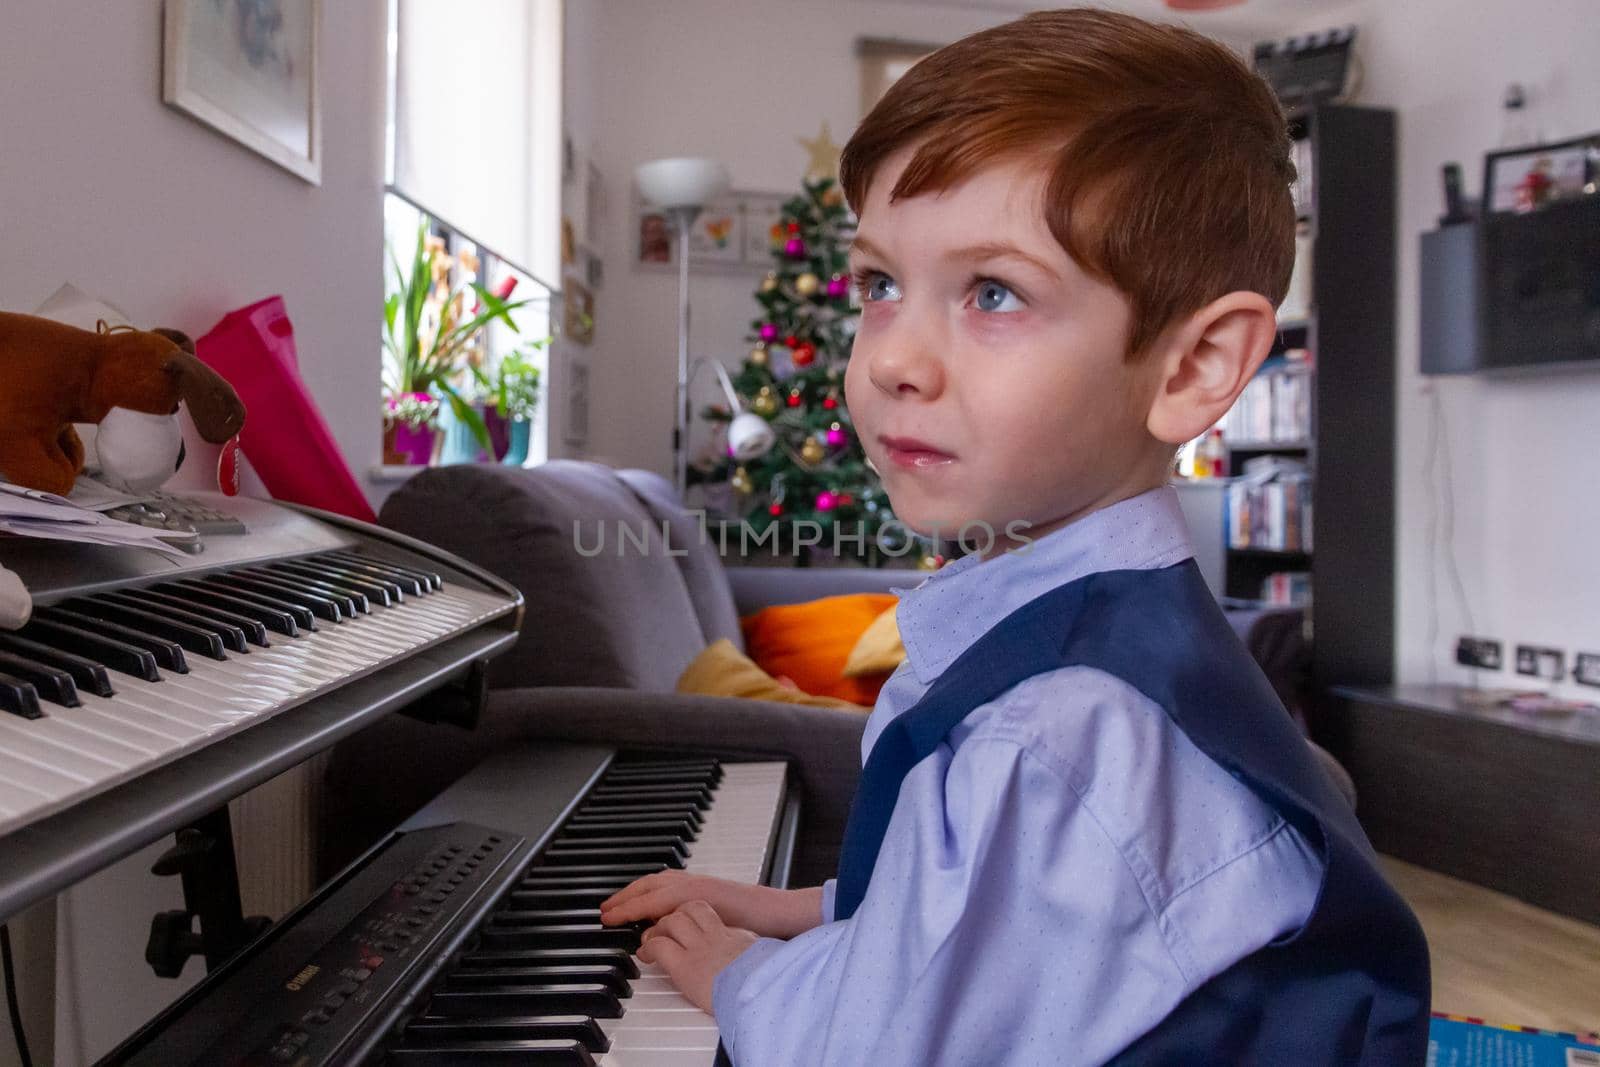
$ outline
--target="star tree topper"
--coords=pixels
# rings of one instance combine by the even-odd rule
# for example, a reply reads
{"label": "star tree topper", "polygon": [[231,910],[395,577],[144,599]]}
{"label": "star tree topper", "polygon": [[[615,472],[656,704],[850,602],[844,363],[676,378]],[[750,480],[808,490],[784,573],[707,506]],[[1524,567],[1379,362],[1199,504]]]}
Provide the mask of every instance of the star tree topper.
{"label": "star tree topper", "polygon": [[824,119],[819,136],[814,139],[797,138],[798,142],[811,154],[806,176],[808,180],[820,180],[824,178],[837,179],[842,146],[833,143],[828,123]]}

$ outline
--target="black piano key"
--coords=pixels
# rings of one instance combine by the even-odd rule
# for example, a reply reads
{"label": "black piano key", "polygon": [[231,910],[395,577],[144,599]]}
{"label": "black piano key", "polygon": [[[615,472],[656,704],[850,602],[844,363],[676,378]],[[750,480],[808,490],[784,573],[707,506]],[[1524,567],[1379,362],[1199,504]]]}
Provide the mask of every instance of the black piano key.
{"label": "black piano key", "polygon": [[[205,591],[238,599],[288,615],[299,629],[316,630],[316,617],[308,605],[273,593],[268,593],[222,581],[224,576],[219,575],[181,583],[185,588],[196,586]],[[264,625],[273,625],[263,619]]]}
{"label": "black piano key", "polygon": [[163,584],[152,588],[166,596],[207,608],[217,608],[254,619],[266,629],[290,637],[298,636],[299,620],[296,614],[286,607],[278,607],[257,598],[241,595],[232,590],[208,587],[199,582],[187,582],[179,584]]}
{"label": "black piano key", "polygon": [[81,706],[71,674],[65,670],[10,652],[0,651],[0,670],[30,683],[35,689],[41,699],[65,707],[76,707]]}
{"label": "black piano key", "polygon": [[614,968],[600,966],[558,965],[554,966],[472,968],[457,969],[449,974],[448,982],[450,989],[463,989],[490,986],[567,984],[577,983],[603,985],[619,998],[632,996],[627,977]]}
{"label": "black piano key", "polygon": [[711,791],[702,789],[686,790],[620,790],[597,786],[585,799],[585,806],[597,809],[633,805],[643,802],[673,802],[690,804],[702,811],[710,807]]}
{"label": "black piano key", "polygon": [[642,834],[653,835],[672,835],[681,840],[693,841],[697,836],[697,829],[688,819],[610,819],[573,816],[563,826],[564,832],[569,835],[591,837],[629,837]]}
{"label": "black piano key", "polygon": [[489,1067],[595,1067],[595,1060],[582,1042],[575,1040],[463,1040],[420,1046],[404,1046],[389,1052],[386,1062],[393,1067],[462,1067],[467,1064]]}
{"label": "black piano key", "polygon": [[623,1011],[621,1000],[605,985],[597,983],[552,983],[544,985],[516,985],[470,987],[462,989],[446,988],[433,994],[427,1006],[427,1013],[442,1016],[495,1015],[581,1014],[594,1018],[620,1018]]}
{"label": "black piano key", "polygon": [[228,572],[210,577],[210,581],[259,595],[271,599],[281,599],[289,603],[298,605],[311,612],[316,618],[337,623],[343,620],[345,613],[340,604],[334,600],[284,582],[233,572]]}
{"label": "black piano key", "polygon": [[589,924],[599,923],[600,919],[598,906],[590,907],[560,908],[510,909],[499,911],[490,916],[488,922],[490,926],[535,926]]}
{"label": "black piano key", "polygon": [[[224,639],[222,633],[210,627],[177,618],[162,609],[136,604],[132,607],[116,596],[108,595],[103,597],[81,598],[66,602],[62,606],[78,613],[142,630],[177,643],[185,650],[216,660],[226,659]],[[238,638],[241,651],[244,643],[241,633]]]}
{"label": "black piano key", "polygon": [[616,970],[627,978],[637,978],[639,974],[636,962],[628,950],[614,947],[559,947],[547,948],[476,950],[465,953],[460,960],[461,967],[536,966],[571,966],[600,965]]}
{"label": "black piano key", "polygon": [[598,785],[610,787],[671,787],[682,786],[714,789],[718,783],[714,776],[698,772],[688,773],[653,772],[649,774],[633,775],[605,775]]}
{"label": "black piano key", "polygon": [[107,640],[113,640],[148,653],[156,667],[178,673],[187,673],[188,669],[183,650],[177,643],[139,629],[57,606],[35,610],[33,618],[41,623],[56,624],[84,631]]}
{"label": "black piano key", "polygon": [[566,850],[603,848],[608,849],[672,847],[680,857],[686,859],[689,853],[685,839],[674,834],[667,833],[648,835],[620,836],[589,835],[568,830],[557,837],[551,846]]}
{"label": "black piano key", "polygon": [[579,884],[586,879],[597,881],[609,881],[621,878],[624,885],[646,875],[667,869],[665,863],[659,862],[593,864],[530,868],[523,876],[522,884],[530,887],[555,882],[565,885]]}
{"label": "black piano key", "polygon": [[5,673],[0,673],[0,712],[9,713],[27,719],[38,719],[44,717],[37,692],[31,684],[24,680]]}
{"label": "black piano key", "polygon": [[400,564],[384,559],[343,552],[335,552],[327,554],[338,559],[367,564],[408,576],[423,585],[427,591],[437,591],[443,588],[443,578],[436,573],[407,564]]}
{"label": "black piano key", "polygon": [[366,574],[376,579],[393,582],[406,593],[413,596],[421,596],[433,591],[430,585],[416,578],[392,569],[381,567],[363,557],[348,557],[333,553],[310,557],[320,563],[347,567],[357,572]]}
{"label": "black piano key", "polygon": [[381,583],[373,578],[306,561],[281,561],[267,566],[269,571],[279,572],[313,578],[338,588],[360,594],[383,606],[391,606],[404,596],[399,586],[391,583]]}
{"label": "black piano key", "polygon": [[0,630],[0,647],[44,665],[62,670],[69,673],[78,689],[100,697],[109,697],[116,694],[104,665],[89,658]]}
{"label": "black piano key", "polygon": [[247,651],[248,645],[270,646],[266,627],[255,619],[230,611],[146,589],[129,589],[99,596],[119,602],[160,609],[177,619],[213,629],[222,639],[227,649],[234,651]]}
{"label": "black piano key", "polygon": [[159,681],[160,677],[155,657],[144,648],[79,627],[41,619],[36,611],[35,618],[19,632],[26,638],[49,643],[104,664],[107,668],[152,682]]}
{"label": "black piano key", "polygon": [[539,910],[550,909],[581,908],[597,909],[602,902],[617,891],[608,887],[591,888],[515,889],[505,899],[506,906],[513,909]]}
{"label": "black piano key", "polygon": [[575,815],[584,817],[603,818],[639,818],[662,817],[685,818],[698,829],[702,824],[703,820],[698,809],[692,805],[676,804],[647,804],[643,805],[618,805],[599,808],[580,807]]}
{"label": "black piano key", "polygon": [[333,601],[339,606],[345,617],[353,617],[358,614],[367,614],[370,610],[370,605],[364,594],[348,592],[336,588],[329,583],[290,573],[275,571],[269,568],[246,568],[230,573],[279,584],[290,590],[301,591]]}
{"label": "black piano key", "polygon": [[714,757],[671,759],[643,759],[624,755],[619,757],[609,766],[607,773],[627,773],[641,771],[682,770],[687,769],[721,771],[721,761]]}
{"label": "black piano key", "polygon": [[609,862],[659,863],[665,867],[680,869],[684,867],[686,858],[677,847],[670,845],[640,846],[629,848],[609,848],[599,847],[565,848],[552,845],[541,854],[540,861],[541,867],[561,867],[577,865],[603,864]]}
{"label": "black piano key", "polygon": [[479,948],[490,949],[586,948],[620,948],[630,952],[637,951],[642,931],[631,924],[619,926],[605,926],[595,923],[520,928],[516,927],[487,927],[479,932]]}
{"label": "black piano key", "polygon": [[642,781],[696,781],[714,785],[720,782],[724,775],[721,764],[714,763],[692,766],[640,766],[624,764],[612,764],[603,776],[604,783],[634,783]]}
{"label": "black piano key", "polygon": [[413,1020],[404,1031],[404,1042],[409,1047],[427,1046],[463,1040],[481,1040],[485,1041],[565,1039],[579,1042],[592,1052],[609,1051],[609,1040],[596,1020],[584,1015],[450,1017],[429,1015]]}

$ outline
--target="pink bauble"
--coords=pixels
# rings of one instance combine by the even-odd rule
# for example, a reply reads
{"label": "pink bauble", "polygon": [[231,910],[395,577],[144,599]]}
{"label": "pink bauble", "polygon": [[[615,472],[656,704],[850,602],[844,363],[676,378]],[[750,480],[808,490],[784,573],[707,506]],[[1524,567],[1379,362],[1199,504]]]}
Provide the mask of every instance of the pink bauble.
{"label": "pink bauble", "polygon": [[816,509],[820,511],[826,511],[831,510],[836,506],[837,500],[836,495],[829,491],[822,491],[816,498],[815,503]]}
{"label": "pink bauble", "polygon": [[827,444],[831,446],[838,446],[844,444],[846,440],[846,436],[844,430],[830,429],[825,434]]}
{"label": "pink bauble", "polygon": [[806,255],[806,246],[803,240],[797,237],[789,239],[785,245],[785,254],[791,258],[800,259]]}
{"label": "pink bauble", "polygon": [[847,295],[850,285],[849,280],[842,277],[833,277],[827,284],[826,291],[829,298],[838,299]]}
{"label": "pink bauble", "polygon": [[760,327],[759,334],[762,341],[766,342],[770,342],[776,339],[778,335],[778,330],[777,326],[771,323],[765,323]]}

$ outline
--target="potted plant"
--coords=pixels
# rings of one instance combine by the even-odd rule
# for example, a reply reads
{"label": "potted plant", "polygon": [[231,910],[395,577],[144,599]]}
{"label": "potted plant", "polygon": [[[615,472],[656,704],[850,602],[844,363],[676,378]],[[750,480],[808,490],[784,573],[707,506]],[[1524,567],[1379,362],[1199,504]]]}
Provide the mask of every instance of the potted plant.
{"label": "potted plant", "polygon": [[551,338],[545,338],[509,352],[501,358],[492,375],[475,371],[486,397],[484,418],[493,446],[494,459],[518,466],[527,460],[530,427],[539,402],[540,369],[531,359],[532,353],[547,346]]}
{"label": "potted plant", "polygon": [[[478,260],[469,251],[451,257],[440,238],[429,235],[426,218],[419,227],[408,271],[390,248],[393,277],[384,305],[384,392],[386,404],[386,441],[404,426],[418,434],[435,432],[439,405],[448,404],[452,418],[466,426],[484,450],[493,447],[483,418],[464,391],[463,376],[476,375],[482,358],[484,327],[497,320],[520,333],[512,313],[533,301],[508,301],[510,287],[496,294],[477,282]],[[434,409],[423,418],[423,397],[434,400]],[[388,413],[405,410],[407,418],[397,421]]]}
{"label": "potted plant", "polygon": [[436,427],[440,406],[439,401],[427,392],[410,392],[386,397],[384,404],[384,421],[383,460],[386,464],[427,465],[431,460],[436,439]]}

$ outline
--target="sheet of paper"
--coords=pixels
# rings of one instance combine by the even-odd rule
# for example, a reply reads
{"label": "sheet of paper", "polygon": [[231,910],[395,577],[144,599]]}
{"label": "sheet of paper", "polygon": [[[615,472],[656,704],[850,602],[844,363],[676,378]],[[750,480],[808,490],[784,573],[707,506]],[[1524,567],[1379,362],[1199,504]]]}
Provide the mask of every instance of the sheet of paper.
{"label": "sheet of paper", "polygon": [[185,555],[173,542],[194,541],[196,534],[143,526],[114,519],[56,495],[0,481],[0,532],[29,537],[86,543],[149,548],[174,556]]}

